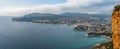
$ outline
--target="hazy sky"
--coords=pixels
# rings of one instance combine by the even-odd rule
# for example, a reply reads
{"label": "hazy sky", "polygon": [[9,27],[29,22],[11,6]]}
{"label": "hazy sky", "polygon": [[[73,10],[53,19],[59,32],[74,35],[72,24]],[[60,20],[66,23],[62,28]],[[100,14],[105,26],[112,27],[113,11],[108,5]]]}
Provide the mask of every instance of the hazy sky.
{"label": "hazy sky", "polygon": [[104,14],[111,14],[112,9],[113,9],[116,4],[120,4],[120,0],[0,0],[0,16],[18,16],[25,15],[25,14],[37,12],[42,13],[53,13],[57,14],[66,12],[70,12],[74,13],[72,12],[81,13],[89,13],[94,14],[98,13],[102,14],[106,13]]}

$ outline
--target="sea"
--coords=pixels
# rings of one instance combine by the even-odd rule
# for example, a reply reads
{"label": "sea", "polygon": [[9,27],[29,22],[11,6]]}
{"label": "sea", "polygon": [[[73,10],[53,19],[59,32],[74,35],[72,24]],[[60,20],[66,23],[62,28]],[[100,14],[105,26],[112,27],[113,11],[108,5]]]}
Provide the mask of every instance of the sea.
{"label": "sea", "polygon": [[18,22],[12,21],[12,18],[14,17],[0,17],[0,49],[90,49],[95,46],[96,43],[103,42],[106,40],[106,37],[90,37],[84,36],[89,32],[75,31],[72,29],[76,26],[73,25],[61,24],[42,24],[38,23],[24,22]]}

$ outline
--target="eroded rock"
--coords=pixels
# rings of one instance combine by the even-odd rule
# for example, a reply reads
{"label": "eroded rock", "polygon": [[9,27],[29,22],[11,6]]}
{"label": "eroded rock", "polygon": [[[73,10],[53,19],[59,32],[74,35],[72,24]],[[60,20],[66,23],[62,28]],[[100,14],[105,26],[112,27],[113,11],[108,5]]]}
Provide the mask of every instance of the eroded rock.
{"label": "eroded rock", "polygon": [[113,35],[112,36],[114,47],[114,49],[120,49],[120,5],[116,5],[118,6],[115,6],[112,16],[112,31]]}

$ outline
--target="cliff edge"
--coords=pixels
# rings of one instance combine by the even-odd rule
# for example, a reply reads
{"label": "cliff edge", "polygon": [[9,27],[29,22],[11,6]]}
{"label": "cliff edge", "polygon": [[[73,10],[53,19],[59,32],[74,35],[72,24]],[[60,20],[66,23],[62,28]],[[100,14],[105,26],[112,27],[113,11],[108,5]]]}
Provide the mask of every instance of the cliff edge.
{"label": "cliff edge", "polygon": [[118,6],[115,6],[113,11],[112,18],[112,36],[114,47],[114,49],[120,49],[120,5],[116,5]]}

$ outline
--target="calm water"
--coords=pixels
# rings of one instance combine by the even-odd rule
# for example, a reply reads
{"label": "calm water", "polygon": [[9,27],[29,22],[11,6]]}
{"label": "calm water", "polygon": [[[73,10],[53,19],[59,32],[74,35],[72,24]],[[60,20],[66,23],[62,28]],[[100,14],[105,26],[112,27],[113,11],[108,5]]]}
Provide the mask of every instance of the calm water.
{"label": "calm water", "polygon": [[15,22],[11,21],[11,18],[1,17],[0,18],[0,49],[88,49],[88,47],[93,45],[97,43],[105,40],[107,38],[101,37],[93,37],[91,38],[83,36],[88,32],[81,32],[73,31],[74,26],[72,25],[60,25],[44,24],[31,23],[23,22]]}

